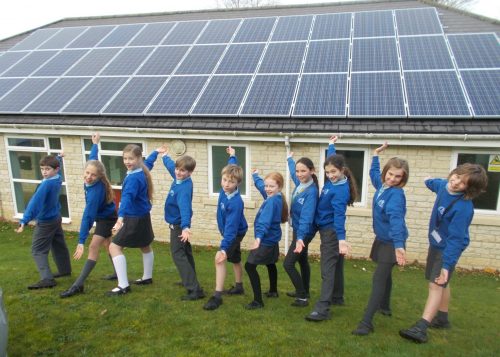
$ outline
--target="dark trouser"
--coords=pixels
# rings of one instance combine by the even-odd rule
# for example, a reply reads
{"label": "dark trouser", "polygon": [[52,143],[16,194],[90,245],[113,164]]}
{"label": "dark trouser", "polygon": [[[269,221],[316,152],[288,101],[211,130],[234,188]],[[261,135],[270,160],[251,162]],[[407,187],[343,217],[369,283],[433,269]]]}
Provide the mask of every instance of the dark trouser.
{"label": "dark trouser", "polygon": [[322,281],[320,298],[316,304],[314,310],[320,313],[325,314],[329,311],[332,301],[335,282],[335,276],[336,266],[340,257],[339,250],[339,243],[335,231],[332,229],[320,230],[320,235],[321,243],[320,247],[321,261],[321,273]]}
{"label": "dark trouser", "polygon": [[389,262],[382,263],[378,263],[373,276],[372,290],[370,298],[362,320],[366,324],[370,326],[374,315],[379,308],[390,310],[390,298],[392,286],[392,269],[395,263]]}
{"label": "dark trouser", "polygon": [[[310,266],[308,260],[308,246],[311,239],[304,239],[304,247],[300,254],[294,253],[296,246],[296,234],[294,231],[293,236],[293,240],[289,248],[283,264],[285,270],[289,276],[296,291],[296,297],[304,299],[309,292],[310,280]],[[298,261],[300,268],[300,275],[294,264]]]}
{"label": "dark trouser", "polygon": [[344,303],[344,255],[339,255],[335,270],[334,284],[332,301],[338,303]]}
{"label": "dark trouser", "polygon": [[194,258],[193,257],[191,244],[187,241],[182,243],[180,236],[183,230],[177,225],[170,225],[170,245],[172,258],[176,266],[184,286],[189,291],[197,291],[201,290],[196,274]]}
{"label": "dark trouser", "polygon": [[61,224],[62,219],[60,217],[52,221],[37,223],[33,234],[32,247],[32,254],[38,269],[41,279],[54,279],[49,265],[48,258],[49,251],[51,251],[55,263],[60,274],[71,274],[71,265],[69,251],[66,244]]}
{"label": "dark trouser", "polygon": [[[261,285],[260,281],[260,277],[257,271],[257,265],[246,262],[245,265],[245,269],[249,277],[254,295],[254,300],[263,304],[262,297]],[[266,265],[268,272],[270,284],[269,292],[277,292],[277,271],[276,264],[274,263]]]}

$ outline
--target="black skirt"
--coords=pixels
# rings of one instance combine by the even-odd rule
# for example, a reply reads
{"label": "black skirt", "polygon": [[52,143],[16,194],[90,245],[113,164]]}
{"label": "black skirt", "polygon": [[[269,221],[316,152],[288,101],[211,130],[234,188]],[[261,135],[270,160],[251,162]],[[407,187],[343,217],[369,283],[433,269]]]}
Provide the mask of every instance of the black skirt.
{"label": "black skirt", "polygon": [[261,244],[257,249],[251,250],[247,259],[247,262],[254,265],[264,265],[273,264],[277,262],[279,257],[279,244],[277,243],[272,246],[266,246]]}
{"label": "black skirt", "polygon": [[117,218],[115,215],[114,217],[112,217],[101,219],[97,219],[96,222],[96,227],[94,233],[94,235],[96,235],[100,236],[104,238],[108,238],[112,236],[112,229],[116,222]]}
{"label": "black skirt", "polygon": [[154,238],[154,235],[151,222],[150,213],[142,217],[125,217],[123,222],[124,224],[113,239],[113,243],[114,243],[122,247],[141,248],[150,245]]}
{"label": "black skirt", "polygon": [[375,239],[372,246],[370,257],[374,262],[381,263],[397,263],[395,251],[393,244],[384,242],[379,240]]}

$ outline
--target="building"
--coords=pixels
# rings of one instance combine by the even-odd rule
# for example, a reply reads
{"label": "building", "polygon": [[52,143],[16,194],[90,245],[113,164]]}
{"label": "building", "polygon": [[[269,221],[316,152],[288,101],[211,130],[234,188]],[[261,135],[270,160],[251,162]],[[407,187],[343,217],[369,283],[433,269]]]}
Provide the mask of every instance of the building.
{"label": "building", "polygon": [[[219,245],[215,216],[220,170],[226,159],[225,146],[234,145],[247,176],[240,190],[244,196],[247,221],[252,222],[262,200],[251,184],[250,168],[258,168],[263,174],[276,170],[288,175],[285,157],[289,146],[297,158],[305,155],[314,161],[322,181],[322,165],[330,133],[342,135],[336,149],[344,153],[359,183],[361,201],[348,210],[347,233],[354,257],[367,257],[372,243],[371,200],[374,192],[367,175],[373,149],[387,140],[391,146],[381,160],[397,155],[409,159],[411,173],[407,188],[408,259],[424,261],[427,248],[427,225],[434,197],[421,183],[426,176],[445,177],[456,164],[467,161],[483,164],[487,168],[490,181],[488,192],[477,199],[470,246],[459,262],[465,268],[500,268],[500,199],[500,47],[498,43],[499,23],[447,8],[435,8],[424,2],[411,0],[306,6],[66,19],[0,42],[0,129],[1,216],[9,220],[20,217],[40,178],[37,165],[41,156],[63,150],[65,183],[61,197],[65,229],[78,230],[84,206],[82,175],[93,130],[102,133],[100,156],[118,193],[124,174],[120,150],[129,142],[141,144],[146,154],[165,142],[176,154],[186,153],[196,158],[193,230],[193,244]],[[171,179],[160,162],[153,171],[155,190],[153,224],[157,239],[168,239],[167,227],[163,220],[163,204]],[[254,68],[240,76],[227,58],[241,58],[242,50],[247,61],[236,65]],[[238,100],[219,103],[205,97],[205,93]],[[319,253],[319,238],[310,245],[310,252]],[[252,235],[250,231],[242,245],[249,247]],[[281,245],[284,252],[289,235],[285,233]],[[316,28],[331,34],[325,38]],[[225,75],[216,76],[224,65]],[[285,191],[292,193],[289,182]]]}

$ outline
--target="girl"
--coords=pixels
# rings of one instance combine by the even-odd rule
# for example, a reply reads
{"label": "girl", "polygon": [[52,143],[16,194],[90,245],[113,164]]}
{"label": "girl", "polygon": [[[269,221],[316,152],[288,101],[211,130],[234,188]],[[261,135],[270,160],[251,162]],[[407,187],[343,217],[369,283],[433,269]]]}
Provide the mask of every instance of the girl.
{"label": "girl", "polygon": [[406,201],[403,189],[409,179],[409,166],[406,160],[395,157],[390,159],[386,164],[381,175],[378,155],[388,147],[387,142],[374,150],[370,174],[371,181],[376,190],[373,199],[373,226],[375,237],[371,252],[370,257],[377,265],[373,275],[372,292],[362,320],[352,334],[362,336],[373,332],[372,318],[378,309],[383,315],[391,316],[390,299],[392,284],[392,270],[395,264],[402,266],[405,264],[405,242],[408,236],[408,231],[405,223]]}
{"label": "girl", "polygon": [[118,286],[106,294],[110,296],[126,294],[131,291],[127,275],[126,259],[122,252],[124,247],[139,247],[143,254],[143,277],[133,282],[138,285],[145,285],[153,283],[152,274],[154,259],[154,255],[150,245],[154,238],[151,222],[150,211],[152,207],[153,185],[150,171],[153,167],[158,154],[164,152],[166,148],[162,147],[152,152],[148,158],[143,162],[141,147],[130,143],[123,149],[123,162],[127,169],[127,174],[122,185],[121,201],[118,212],[118,219],[113,228],[115,237],[109,248],[118,278]]}
{"label": "girl", "polygon": [[252,176],[256,187],[265,199],[255,218],[254,226],[255,236],[255,240],[245,265],[245,269],[249,276],[254,295],[254,300],[244,307],[248,309],[256,309],[264,307],[261,290],[260,279],[259,275],[256,269],[258,265],[266,265],[268,271],[270,283],[270,288],[267,297],[278,297],[277,286],[277,269],[275,264],[279,256],[279,242],[281,238],[281,228],[280,223],[285,223],[288,219],[288,207],[285,199],[281,193],[284,182],[283,176],[279,173],[273,172],[267,175],[263,181],[258,175],[258,171],[255,169]]}
{"label": "girl", "polygon": [[90,152],[89,161],[87,161],[84,172],[85,207],[81,223],[79,237],[79,242],[74,253],[73,258],[79,260],[82,256],[84,252],[84,244],[95,221],[97,222],[95,231],[90,244],[88,258],[82,270],[80,275],[70,288],[59,294],[61,298],[66,298],[84,292],[84,282],[95,266],[99,255],[99,250],[102,245],[108,252],[112,232],[112,228],[116,222],[116,209],[114,201],[114,193],[106,173],[104,165],[98,159],[98,144],[100,140],[100,134],[95,132],[92,136],[93,145]]}
{"label": "girl", "polygon": [[[292,295],[295,299],[291,306],[302,307],[307,306],[308,302],[310,275],[310,268],[308,260],[308,246],[315,233],[314,217],[318,200],[318,180],[315,174],[315,170],[313,162],[309,158],[301,157],[296,164],[293,158],[293,153],[291,151],[287,160],[291,177],[296,186],[293,192],[290,214],[292,219],[293,239],[288,251],[283,265],[291,280],[295,288],[295,293],[287,293],[288,296]],[[295,266],[296,261],[299,263],[301,272],[300,275]]]}
{"label": "girl", "polygon": [[325,161],[324,166],[325,173],[328,179],[323,188],[320,196],[316,213],[315,221],[320,233],[321,274],[322,278],[321,295],[312,312],[306,316],[306,320],[311,321],[321,321],[330,319],[330,306],[332,302],[335,284],[336,270],[340,255],[345,255],[348,251],[348,246],[345,240],[345,223],[347,206],[352,205],[357,196],[356,182],[349,168],[346,166],[344,156],[335,154],[334,144],[337,140],[337,136],[331,137],[331,144],[329,150],[329,155]]}
{"label": "girl", "polygon": [[448,284],[455,266],[463,252],[469,244],[469,228],[475,211],[471,200],[486,190],[488,179],[485,169],[481,166],[476,164],[465,163],[452,170],[447,179],[435,179],[427,178],[424,183],[429,189],[437,194],[436,200],[432,212],[429,227],[429,248],[425,275],[429,283],[427,300],[422,317],[416,324],[407,329],[400,330],[400,335],[404,338],[420,343],[427,342],[427,328],[452,328],[448,318],[448,311],[451,295],[451,291]]}

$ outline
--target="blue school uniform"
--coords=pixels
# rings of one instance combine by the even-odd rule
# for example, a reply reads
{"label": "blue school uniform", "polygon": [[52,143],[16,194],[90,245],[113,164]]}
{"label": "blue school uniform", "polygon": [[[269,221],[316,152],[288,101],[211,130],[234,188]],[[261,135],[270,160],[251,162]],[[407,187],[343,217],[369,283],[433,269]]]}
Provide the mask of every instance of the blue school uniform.
{"label": "blue school uniform", "polygon": [[191,226],[191,219],[193,214],[192,207],[193,185],[191,177],[189,177],[183,180],[177,180],[175,174],[175,162],[166,154],[163,158],[163,163],[174,180],[173,181],[169,192],[167,196],[164,211],[164,217],[166,222],[173,225],[180,225],[181,229],[190,228]]}
{"label": "blue school uniform", "polygon": [[259,177],[257,173],[252,174],[255,186],[259,191],[265,200],[262,204],[255,218],[254,227],[254,232],[255,238],[261,238],[261,245],[271,247],[278,243],[281,239],[282,232],[281,231],[281,219],[283,204],[283,199],[281,193],[278,193],[270,197],[268,197],[264,189],[264,180]]}
{"label": "blue school uniform", "polygon": [[[449,270],[454,268],[463,251],[466,249],[470,242],[469,229],[474,213],[474,209],[472,201],[463,199],[463,193],[457,194],[448,193],[447,187],[448,181],[444,179],[429,179],[424,182],[428,188],[437,194],[435,203],[430,217],[429,232],[428,236],[430,245],[442,252],[443,262],[443,268]],[[439,235],[438,242],[432,233],[436,227],[439,220],[439,227],[437,231]],[[443,217],[444,212],[453,202],[453,204],[446,212]]]}

